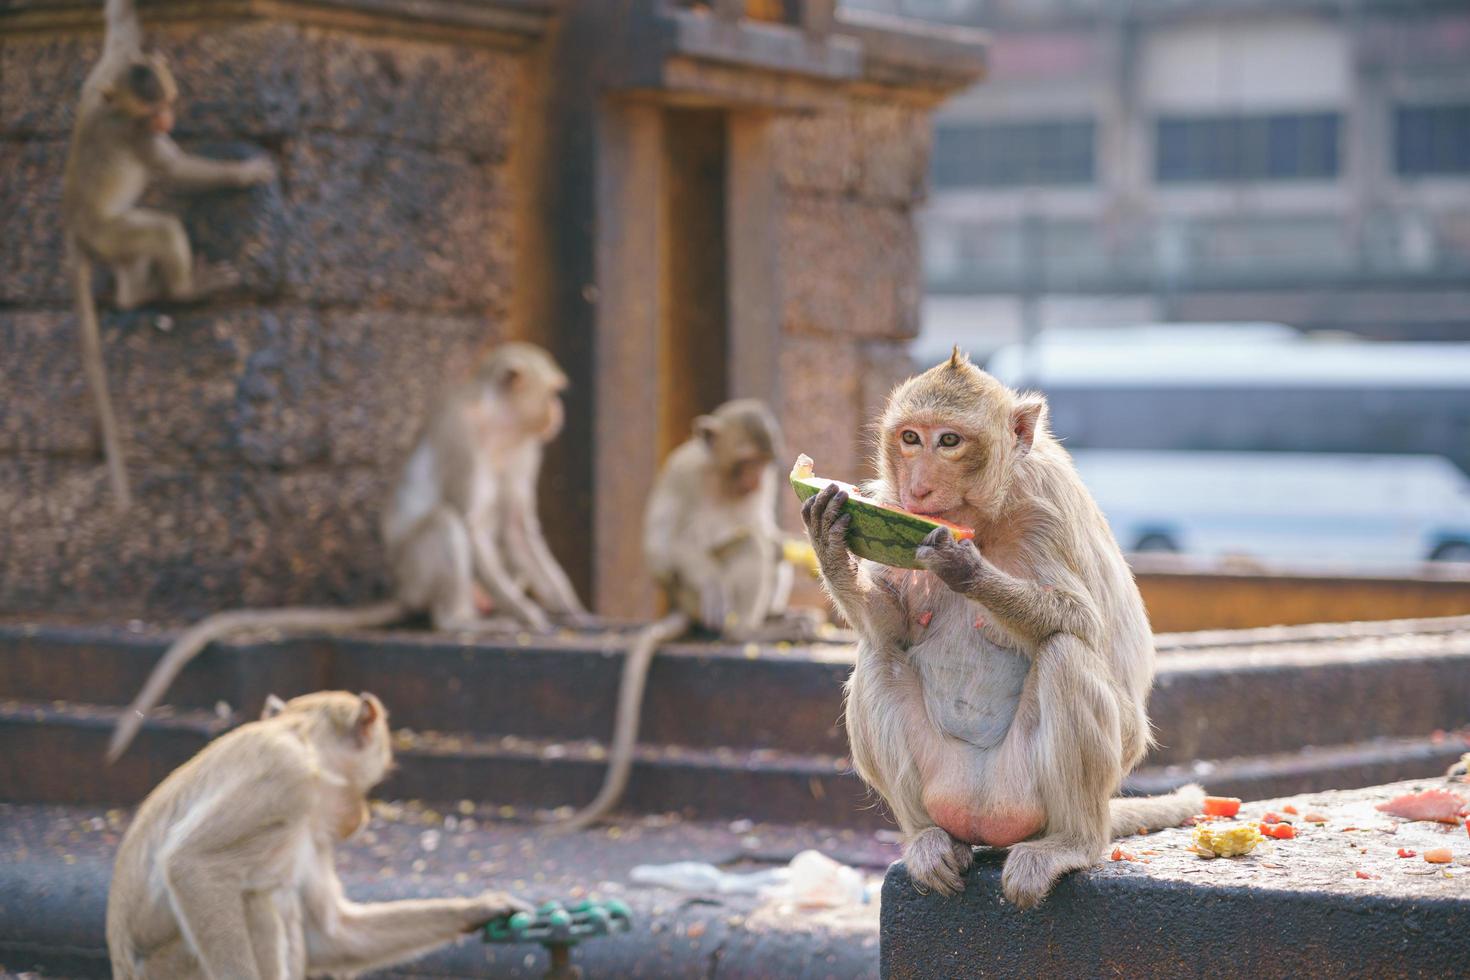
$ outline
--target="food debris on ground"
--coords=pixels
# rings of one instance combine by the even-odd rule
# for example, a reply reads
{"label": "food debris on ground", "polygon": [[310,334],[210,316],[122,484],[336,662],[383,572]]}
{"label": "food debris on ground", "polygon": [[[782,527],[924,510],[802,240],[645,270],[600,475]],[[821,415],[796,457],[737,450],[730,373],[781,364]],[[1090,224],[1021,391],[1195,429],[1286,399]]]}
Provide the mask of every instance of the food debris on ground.
{"label": "food debris on ground", "polygon": [[1453,858],[1453,854],[1449,848],[1445,847],[1441,848],[1435,848],[1427,850],[1423,853],[1423,857],[1426,862],[1434,864],[1447,864],[1452,862]]}
{"label": "food debris on ground", "polygon": [[1410,820],[1453,822],[1458,823],[1458,814],[1467,806],[1467,800],[1459,794],[1442,788],[1435,788],[1416,793],[1406,793],[1375,806],[1378,811]]}
{"label": "food debris on ground", "polygon": [[1203,809],[1204,814],[1209,816],[1232,817],[1238,814],[1242,801],[1238,798],[1206,796],[1204,800]]}
{"label": "food debris on ground", "polygon": [[1115,861],[1137,861],[1136,856],[1130,852],[1120,847],[1115,847],[1111,855],[1110,860]]}
{"label": "food debris on ground", "polygon": [[1370,880],[1379,878],[1380,876],[1372,874],[1362,870],[1356,870],[1354,876],[1360,879]]}
{"label": "food debris on ground", "polygon": [[1195,828],[1190,850],[1206,858],[1239,856],[1249,853],[1264,838],[1255,824],[1244,823],[1220,826],[1202,825]]}
{"label": "food debris on ground", "polygon": [[1309,811],[1304,818],[1306,821],[1314,823],[1324,823],[1328,822],[1329,818],[1321,813],[1314,811]]}
{"label": "food debris on ground", "polygon": [[1411,858],[1417,856],[1417,852],[1411,849],[1403,848],[1399,848],[1396,855],[1400,858]]}
{"label": "food debris on ground", "polygon": [[1282,812],[1293,815],[1298,815],[1299,812],[1297,808],[1292,805],[1288,804],[1282,807]]}
{"label": "food debris on ground", "polygon": [[1265,824],[1276,824],[1281,822],[1282,818],[1277,813],[1268,811],[1262,818],[1262,822]]}
{"label": "food debris on ground", "polygon": [[1281,822],[1270,824],[1264,822],[1259,826],[1260,831],[1263,835],[1277,839],[1293,839],[1295,836],[1295,831],[1291,824]]}

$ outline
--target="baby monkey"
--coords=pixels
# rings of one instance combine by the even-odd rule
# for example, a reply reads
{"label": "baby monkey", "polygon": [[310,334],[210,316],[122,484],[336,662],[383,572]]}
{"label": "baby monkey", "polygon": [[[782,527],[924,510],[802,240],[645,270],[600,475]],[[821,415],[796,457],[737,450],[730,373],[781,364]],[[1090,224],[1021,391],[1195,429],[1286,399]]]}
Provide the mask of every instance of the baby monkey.
{"label": "baby monkey", "polygon": [[605,816],[623,794],[631,770],[648,668],[657,649],[698,626],[737,642],[811,639],[815,633],[813,620],[786,613],[786,605],[792,585],[792,568],[782,560],[783,537],[776,522],[777,459],[780,454],[779,428],[773,413],[757,399],[726,402],[710,414],[695,419],[693,436],[673,451],[663,465],[649,497],[644,520],[644,556],[672,612],[639,633],[627,655],[620,687],[607,777],[595,800],[561,825],[568,830],[584,827]]}
{"label": "baby monkey", "polygon": [[119,847],[107,908],[106,933],[114,976],[121,980],[207,977],[237,980],[355,974],[411,959],[501,916],[530,907],[501,892],[486,892],[474,898],[417,899],[360,905],[347,898],[335,868],[333,847],[368,822],[367,792],[388,772],[392,759],[385,709],[374,695],[321,691],[284,702],[272,696],[261,719],[220,737],[165,779],[143,802]]}
{"label": "baby monkey", "polygon": [[[182,633],[167,650],[115,730],[107,759],[119,757],[179,672],[211,642],[249,630],[342,630],[381,627],[427,612],[435,629],[454,632],[493,632],[520,629],[548,630],[552,613],[575,625],[587,620],[586,611],[546,543],[536,510],[536,490],[544,445],[560,433],[564,418],[561,396],[568,379],[547,352],[531,344],[506,343],[488,352],[469,381],[449,389],[439,400],[402,471],[381,522],[395,593],[393,600],[356,608],[293,608],[225,612],[210,617]],[[494,617],[481,616],[477,602],[482,589],[498,611]]]}
{"label": "baby monkey", "polygon": [[176,217],[136,205],[153,180],[187,188],[244,187],[272,180],[277,170],[267,158],[238,161],[212,160],[184,153],[171,138],[178,92],[174,78],[160,55],[145,52],[134,0],[106,0],[104,54],[84,82],[64,173],[62,214],[66,233],[67,259],[81,333],[83,363],[96,408],[115,504],[123,510],[130,505],[130,493],[102,358],[97,316],[92,294],[92,261],[106,263],[114,274],[117,304],[126,310],[161,295],[177,300],[190,300],[238,281],[228,268],[195,264],[185,229]]}
{"label": "baby monkey", "polygon": [[880,502],[975,528],[977,543],[957,541],[944,527],[930,534],[917,554],[928,571],[904,571],[856,560],[846,547],[845,495],[831,486],[809,500],[802,510],[827,591],[860,636],[856,664],[847,686],[846,724],[856,770],[887,802],[904,833],[907,870],[918,887],[953,893],[961,889],[974,844],[1010,848],[1001,879],[1005,897],[1024,909],[1039,904],[1062,873],[1092,866],[1112,837],[1176,825],[1200,810],[1203,794],[1195,785],[1161,797],[1113,799],[1125,775],[1140,761],[1152,739],[1144,707],[1153,674],[1154,644],[1141,596],[1111,532],[1062,447],[1047,429],[1043,399],[1013,392],[956,352],[950,360],[896,387],[880,420],[876,479],[866,491]]}

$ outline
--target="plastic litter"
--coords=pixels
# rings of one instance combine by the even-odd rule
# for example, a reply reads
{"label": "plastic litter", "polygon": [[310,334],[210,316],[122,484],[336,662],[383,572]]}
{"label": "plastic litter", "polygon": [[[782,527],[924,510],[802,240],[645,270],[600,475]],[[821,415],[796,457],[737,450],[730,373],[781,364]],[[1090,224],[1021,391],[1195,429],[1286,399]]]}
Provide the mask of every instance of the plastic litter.
{"label": "plastic litter", "polygon": [[805,850],[795,855],[788,865],[754,872],[731,872],[705,862],[684,861],[661,865],[641,865],[631,869],[630,878],[636,883],[705,894],[754,894],[766,899],[788,902],[799,907],[818,908],[862,904],[871,900],[871,884],[864,874],[815,850]]}

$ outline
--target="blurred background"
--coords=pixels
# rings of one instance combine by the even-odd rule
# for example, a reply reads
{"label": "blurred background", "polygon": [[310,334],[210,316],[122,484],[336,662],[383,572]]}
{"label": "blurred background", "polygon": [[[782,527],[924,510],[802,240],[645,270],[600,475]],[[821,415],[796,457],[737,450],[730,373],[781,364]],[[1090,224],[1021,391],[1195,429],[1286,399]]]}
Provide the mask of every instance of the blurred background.
{"label": "blurred background", "polygon": [[848,6],[986,29],[992,39],[987,78],[936,113],[929,204],[920,219],[925,295],[916,361],[931,364],[958,343],[1009,383],[1047,392],[1055,420],[1126,549],[1309,567],[1380,568],[1429,560],[1470,561],[1470,94],[1470,6],[1426,0],[1260,3],[1230,0],[849,0]]}

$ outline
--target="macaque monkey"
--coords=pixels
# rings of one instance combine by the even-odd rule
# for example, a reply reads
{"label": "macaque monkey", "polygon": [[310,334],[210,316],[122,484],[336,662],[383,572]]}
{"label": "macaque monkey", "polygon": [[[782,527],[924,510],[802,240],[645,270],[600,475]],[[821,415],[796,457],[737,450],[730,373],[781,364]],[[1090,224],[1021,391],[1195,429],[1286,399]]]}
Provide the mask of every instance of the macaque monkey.
{"label": "macaque monkey", "polygon": [[[507,343],[489,351],[470,380],[446,392],[434,409],[403,469],[380,525],[397,594],[391,600],[355,609],[295,608],[222,612],[188,629],[169,647],[116,729],[108,753],[109,762],[120,756],[178,673],[212,641],[250,630],[346,630],[386,626],[426,612],[437,631],[494,632],[515,629],[547,630],[551,612],[576,625],[586,621],[586,611],[546,543],[536,510],[536,488],[544,445],[560,432],[564,419],[561,395],[568,379],[546,351],[526,343]],[[499,612],[494,616],[481,616],[476,601],[481,587]]]}
{"label": "macaque monkey", "polygon": [[261,719],[220,737],[167,777],[142,803],[119,848],[107,906],[106,933],[114,977],[154,980],[201,977],[237,980],[355,974],[411,959],[499,917],[530,906],[501,892],[486,892],[474,898],[419,899],[360,905],[347,899],[334,865],[334,843],[351,836],[370,819],[365,795],[388,772],[392,759],[386,713],[376,696],[335,691],[310,694],[284,702],[272,696]]}
{"label": "macaque monkey", "polygon": [[880,421],[876,479],[865,491],[881,502],[976,529],[975,542],[956,540],[945,527],[932,532],[917,553],[926,571],[899,570],[855,559],[846,546],[845,494],[831,485],[804,504],[803,514],[830,598],[859,635],[857,661],[847,686],[846,721],[855,768],[890,806],[904,835],[907,870],[918,887],[951,894],[961,890],[974,845],[1010,848],[1001,879],[1006,899],[1025,909],[1040,903],[1061,874],[1093,865],[1113,837],[1176,825],[1200,810],[1203,792],[1194,784],[1162,797],[1113,799],[1125,774],[1140,761],[1152,739],[1144,707],[1153,672],[1154,646],[1143,602],[1108,525],[1078,477],[1069,456],[1047,429],[1043,398],[1017,394],[974,366],[956,350],[948,361],[903,383],[892,392]]}
{"label": "macaque monkey", "polygon": [[644,521],[644,557],[672,611],[640,632],[628,652],[621,681],[607,776],[594,801],[560,825],[567,830],[583,828],[604,817],[621,797],[631,771],[647,672],[657,648],[689,632],[696,625],[737,642],[810,639],[814,632],[812,620],[788,614],[785,606],[792,586],[792,567],[782,561],[782,535],[776,522],[777,476],[774,463],[779,453],[779,427],[771,411],[756,399],[730,401],[694,421],[694,435],[673,451],[663,465],[648,500]]}
{"label": "macaque monkey", "polygon": [[151,182],[158,180],[183,188],[244,187],[273,180],[277,170],[267,157],[241,161],[210,160],[184,153],[169,135],[174,123],[177,85],[160,55],[145,52],[134,0],[106,0],[103,56],[84,82],[63,179],[63,210],[68,264],[80,328],[84,367],[95,403],[115,506],[126,510],[131,499],[115,417],[108,390],[92,288],[92,262],[108,264],[116,282],[116,301],[121,308],[131,308],[158,296],[157,279],[161,276],[163,296],[177,300],[190,300],[236,282],[238,277],[227,268],[195,264],[183,224],[174,216],[136,206]]}

